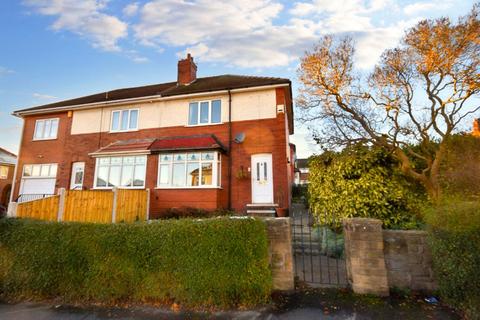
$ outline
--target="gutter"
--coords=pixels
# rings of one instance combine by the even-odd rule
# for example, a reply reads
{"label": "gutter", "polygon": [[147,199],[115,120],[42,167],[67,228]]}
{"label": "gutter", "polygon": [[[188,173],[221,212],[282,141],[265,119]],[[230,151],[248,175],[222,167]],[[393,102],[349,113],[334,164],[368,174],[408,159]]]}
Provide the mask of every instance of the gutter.
{"label": "gutter", "polygon": [[21,117],[25,115],[29,115],[53,113],[61,111],[90,109],[101,106],[113,106],[131,103],[134,102],[150,102],[175,100],[184,98],[199,97],[220,94],[226,94],[240,92],[256,91],[260,89],[268,89],[291,86],[290,82],[282,84],[259,86],[235,89],[220,90],[178,95],[168,96],[157,95],[117,100],[99,102],[82,104],[64,106],[52,108],[37,109],[35,110],[15,111],[11,114],[14,116]]}
{"label": "gutter", "polygon": [[229,157],[228,178],[228,209],[232,211],[232,169],[233,163],[232,159],[233,155],[232,150],[232,99],[231,92],[232,91],[228,90],[228,94],[229,98],[228,102],[229,110],[229,117],[228,121],[229,127],[229,134],[228,147]]}

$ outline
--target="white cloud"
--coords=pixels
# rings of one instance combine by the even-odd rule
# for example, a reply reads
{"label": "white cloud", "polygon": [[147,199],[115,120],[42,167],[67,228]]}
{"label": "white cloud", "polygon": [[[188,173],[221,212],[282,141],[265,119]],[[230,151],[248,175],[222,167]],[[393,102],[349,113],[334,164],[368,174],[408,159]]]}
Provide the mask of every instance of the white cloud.
{"label": "white cloud", "polygon": [[133,16],[137,14],[139,8],[139,4],[136,2],[134,3],[128,4],[128,5],[124,7],[123,11],[122,11],[125,16]]}
{"label": "white cloud", "polygon": [[14,71],[9,69],[5,67],[0,66],[0,76],[6,75],[14,73]]}
{"label": "white cloud", "polygon": [[357,42],[357,60],[360,68],[370,68],[377,62],[380,55],[385,49],[394,46],[403,34],[404,28],[413,26],[402,21],[384,19],[389,23],[382,23],[374,19],[375,14],[385,16],[386,12],[398,10],[398,5],[391,0],[341,0],[337,1],[325,0],[316,0],[296,2],[287,10],[276,0],[233,0],[228,2],[219,0],[153,0],[140,7],[139,22],[133,26],[135,38],[145,45],[161,48],[166,47],[180,48],[179,55],[184,56],[185,52],[191,52],[198,60],[220,62],[241,67],[263,68],[289,65],[299,57],[325,34],[352,35]]}
{"label": "white cloud", "polygon": [[80,35],[88,39],[94,47],[107,51],[119,51],[118,41],[127,36],[127,24],[123,22],[116,17],[100,12],[106,8],[107,0],[25,0],[24,3],[38,13],[44,15],[57,17],[51,26],[52,29],[58,31],[63,30],[67,30]]}
{"label": "white cloud", "polygon": [[421,12],[430,11],[444,10],[449,8],[453,5],[452,1],[443,1],[441,2],[433,1],[431,2],[421,2],[413,3],[408,5],[403,8],[404,13],[408,15],[413,15],[421,13]]}
{"label": "white cloud", "polygon": [[37,93],[33,93],[33,97],[37,99],[44,100],[53,100],[58,99],[58,97],[46,94]]}

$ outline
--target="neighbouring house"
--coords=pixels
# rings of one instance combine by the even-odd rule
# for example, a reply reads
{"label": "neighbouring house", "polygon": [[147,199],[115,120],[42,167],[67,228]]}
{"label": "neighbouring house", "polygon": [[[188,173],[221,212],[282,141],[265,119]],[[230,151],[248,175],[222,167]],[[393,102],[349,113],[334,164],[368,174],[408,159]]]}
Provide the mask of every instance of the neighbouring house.
{"label": "neighbouring house", "polygon": [[473,125],[472,131],[472,135],[476,137],[480,137],[480,118],[478,118],[474,120]]}
{"label": "neighbouring house", "polygon": [[262,212],[271,213],[274,208],[289,208],[293,175],[292,147],[288,136],[294,133],[291,83],[289,79],[251,76],[225,75],[197,78],[197,67],[190,55],[178,62],[177,81],[138,87],[120,89],[15,111],[14,115],[23,119],[24,124],[14,189],[14,199],[27,199],[56,193],[59,188],[74,189],[109,189],[114,188],[150,189],[150,217],[160,217],[168,208],[192,207],[210,210],[222,208],[251,213]]}
{"label": "neighbouring house", "polygon": [[4,209],[0,209],[2,211],[7,207],[9,202],[12,188],[12,183],[15,169],[16,159],[16,155],[0,147],[0,207],[3,207]]}
{"label": "neighbouring house", "polygon": [[308,184],[309,172],[308,159],[297,159],[296,162],[295,178],[294,180],[296,185],[304,185]]}

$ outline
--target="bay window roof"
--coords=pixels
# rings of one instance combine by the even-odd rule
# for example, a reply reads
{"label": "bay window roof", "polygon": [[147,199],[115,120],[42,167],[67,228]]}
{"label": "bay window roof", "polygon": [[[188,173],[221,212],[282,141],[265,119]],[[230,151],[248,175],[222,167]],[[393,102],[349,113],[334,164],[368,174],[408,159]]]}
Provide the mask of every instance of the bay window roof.
{"label": "bay window roof", "polygon": [[99,149],[89,155],[93,156],[97,156],[121,154],[146,154],[170,151],[195,150],[216,150],[226,151],[226,149],[214,134],[207,134],[205,135],[179,136],[142,139],[133,139],[117,141]]}

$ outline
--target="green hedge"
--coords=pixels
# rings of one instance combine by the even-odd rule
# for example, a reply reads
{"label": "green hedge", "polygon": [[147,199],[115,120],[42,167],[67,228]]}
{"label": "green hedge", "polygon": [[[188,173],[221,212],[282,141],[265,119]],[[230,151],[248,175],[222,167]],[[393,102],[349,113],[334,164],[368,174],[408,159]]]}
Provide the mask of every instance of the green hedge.
{"label": "green hedge", "polygon": [[187,307],[221,307],[250,306],[265,303],[269,298],[272,280],[268,264],[267,237],[264,223],[258,220],[219,218],[202,220],[187,219],[130,224],[53,223],[11,219],[0,219],[0,290],[5,299],[43,299],[56,298],[68,303],[156,303],[169,304],[174,302]]}
{"label": "green hedge", "polygon": [[427,214],[426,219],[430,226],[430,242],[432,250],[435,274],[438,281],[440,295],[451,305],[465,312],[467,319],[480,319],[480,205],[476,202],[457,201],[444,203]]}

